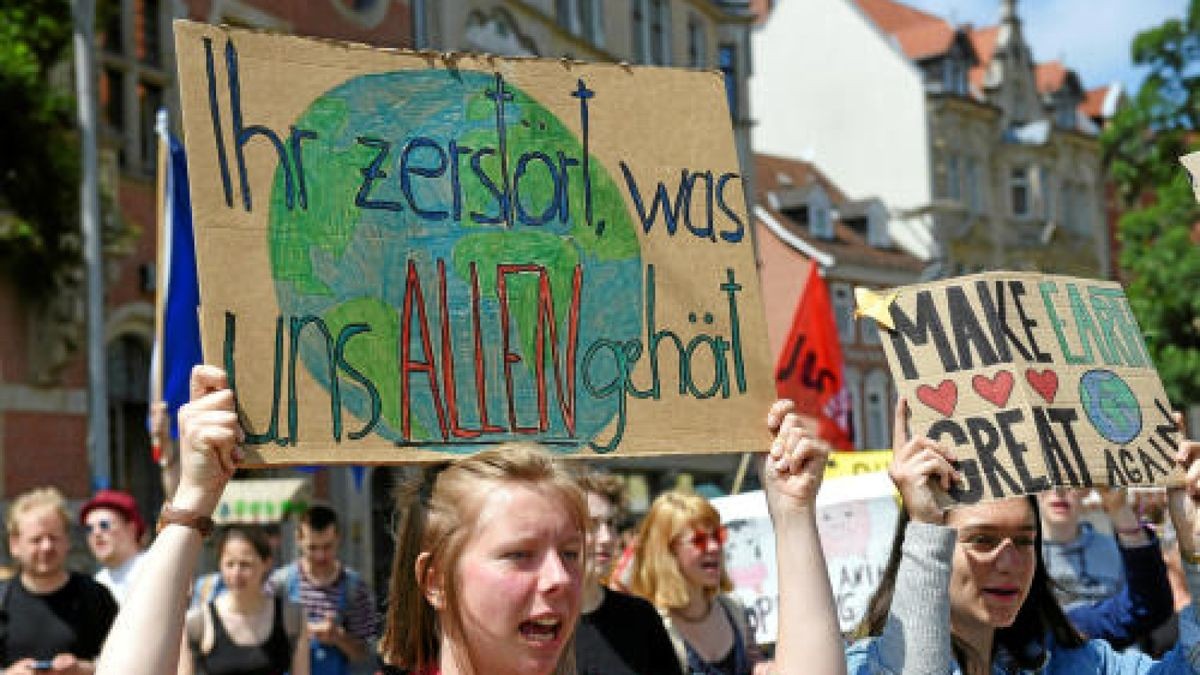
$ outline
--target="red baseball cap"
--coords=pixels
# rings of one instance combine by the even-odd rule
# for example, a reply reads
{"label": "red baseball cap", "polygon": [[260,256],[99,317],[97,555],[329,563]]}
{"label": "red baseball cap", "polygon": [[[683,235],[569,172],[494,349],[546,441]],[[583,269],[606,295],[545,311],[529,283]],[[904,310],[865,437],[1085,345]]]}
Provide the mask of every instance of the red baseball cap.
{"label": "red baseball cap", "polygon": [[80,514],[80,523],[84,524],[89,513],[93,510],[99,508],[106,508],[117,512],[134,525],[137,540],[142,539],[145,529],[145,523],[138,509],[135,498],[125,491],[104,489],[98,492],[82,507]]}

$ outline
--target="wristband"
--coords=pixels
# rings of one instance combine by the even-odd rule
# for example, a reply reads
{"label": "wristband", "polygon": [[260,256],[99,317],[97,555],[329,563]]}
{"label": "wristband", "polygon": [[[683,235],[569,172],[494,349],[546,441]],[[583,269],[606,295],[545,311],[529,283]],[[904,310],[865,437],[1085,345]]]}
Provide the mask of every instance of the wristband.
{"label": "wristband", "polygon": [[193,511],[177,508],[169,504],[164,504],[158,519],[157,531],[161,532],[164,527],[172,524],[179,525],[197,530],[202,538],[207,538],[213,530],[214,524],[212,518]]}

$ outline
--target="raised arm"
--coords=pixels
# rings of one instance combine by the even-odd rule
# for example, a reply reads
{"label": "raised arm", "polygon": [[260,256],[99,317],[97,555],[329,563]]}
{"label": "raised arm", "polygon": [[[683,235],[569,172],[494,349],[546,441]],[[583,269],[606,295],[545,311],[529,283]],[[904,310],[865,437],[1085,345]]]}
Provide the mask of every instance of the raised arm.
{"label": "raised arm", "polygon": [[1116,595],[1097,602],[1078,605],[1067,609],[1068,617],[1078,630],[1088,637],[1103,639],[1119,650],[1132,644],[1168,619],[1174,612],[1173,599],[1159,542],[1149,529],[1141,526],[1128,502],[1125,490],[1118,488],[1100,489],[1105,511],[1113,524],[1124,570],[1125,583]]}
{"label": "raised arm", "polygon": [[778,401],[768,415],[768,427],[778,432],[763,465],[762,478],[776,539],[777,566],[779,570],[779,620],[774,672],[784,675],[804,673],[846,673],[846,667],[834,601],[828,579],[828,573],[817,530],[815,500],[823,477],[829,450],[828,445],[810,437],[795,413],[791,401]]}
{"label": "raised arm", "polygon": [[[96,671],[101,675],[158,675],[175,670],[178,664],[188,592],[202,540],[197,529],[180,525],[167,525],[158,535],[144,560],[136,583],[109,634]],[[244,439],[235,414],[233,393],[229,389],[224,371],[210,366],[197,366],[191,374],[191,402],[180,410],[180,484],[170,503],[173,508],[210,517],[240,457],[239,443]]]}
{"label": "raised arm", "polygon": [[954,530],[944,526],[945,514],[938,502],[937,492],[948,490],[956,473],[951,463],[955,458],[951,452],[925,437],[910,438],[907,425],[908,405],[902,398],[895,409],[894,452],[889,474],[901,495],[908,520],[888,614],[882,633],[865,651],[855,646],[853,672],[922,673],[949,673],[953,659],[951,649],[949,585],[955,538]]}

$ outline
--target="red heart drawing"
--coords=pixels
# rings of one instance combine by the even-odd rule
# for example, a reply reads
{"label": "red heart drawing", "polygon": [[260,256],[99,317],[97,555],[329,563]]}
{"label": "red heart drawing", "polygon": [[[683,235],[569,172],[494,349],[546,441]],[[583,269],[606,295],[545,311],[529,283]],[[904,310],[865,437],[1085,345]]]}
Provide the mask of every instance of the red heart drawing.
{"label": "red heart drawing", "polygon": [[1010,371],[999,371],[991,378],[981,375],[977,375],[972,378],[972,385],[975,391],[982,397],[998,407],[1002,407],[1007,403],[1015,381]]}
{"label": "red heart drawing", "polygon": [[945,380],[936,387],[922,385],[917,388],[917,397],[922,403],[948,417],[953,413],[957,405],[958,393],[956,383],[950,380]]}
{"label": "red heart drawing", "polygon": [[1055,371],[1048,369],[1039,372],[1033,369],[1028,369],[1025,374],[1027,381],[1042,397],[1048,403],[1053,403],[1059,384],[1058,377]]}

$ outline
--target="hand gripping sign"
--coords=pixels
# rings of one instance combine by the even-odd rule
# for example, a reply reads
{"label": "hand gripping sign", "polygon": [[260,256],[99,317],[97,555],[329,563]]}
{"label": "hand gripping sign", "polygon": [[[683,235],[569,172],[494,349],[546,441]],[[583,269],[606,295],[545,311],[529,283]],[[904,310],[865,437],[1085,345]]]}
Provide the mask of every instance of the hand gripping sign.
{"label": "hand gripping sign", "polygon": [[1180,438],[1167,397],[1121,287],[1117,283],[1031,273],[991,272],[895,289],[895,297],[870,311],[885,333],[883,344],[898,391],[909,402],[911,431],[954,448],[963,480],[952,487],[949,497],[960,504],[1043,491],[1054,486],[1160,486],[1178,478],[1172,457]]}

